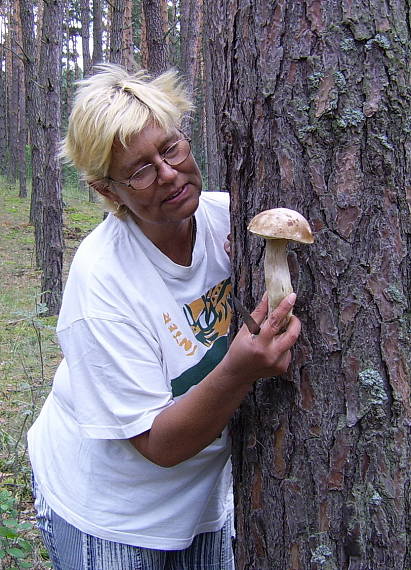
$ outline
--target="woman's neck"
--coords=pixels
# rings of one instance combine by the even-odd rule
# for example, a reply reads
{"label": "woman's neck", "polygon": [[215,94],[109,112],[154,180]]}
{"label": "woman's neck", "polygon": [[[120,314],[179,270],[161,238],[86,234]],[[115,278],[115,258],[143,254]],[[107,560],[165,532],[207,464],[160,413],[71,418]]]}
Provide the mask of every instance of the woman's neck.
{"label": "woman's neck", "polygon": [[175,263],[183,266],[187,266],[191,265],[192,257],[192,253],[194,246],[196,234],[196,223],[194,215],[189,218],[182,221],[178,224],[162,225],[155,225],[151,228],[141,227],[141,223],[140,225],[133,215],[134,220],[146,236],[162,253],[171,259]]}

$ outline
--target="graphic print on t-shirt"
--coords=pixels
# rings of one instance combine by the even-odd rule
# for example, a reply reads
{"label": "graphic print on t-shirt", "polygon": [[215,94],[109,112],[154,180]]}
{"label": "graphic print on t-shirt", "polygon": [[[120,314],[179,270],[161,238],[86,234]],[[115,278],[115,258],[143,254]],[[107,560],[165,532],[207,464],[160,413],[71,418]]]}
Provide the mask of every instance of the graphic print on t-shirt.
{"label": "graphic print on t-shirt", "polygon": [[221,361],[227,350],[227,338],[231,317],[231,306],[230,302],[231,288],[230,280],[226,279],[213,287],[198,299],[189,304],[184,305],[183,309],[188,322],[197,340],[209,349],[200,361],[177,378],[171,381],[172,385],[173,396],[179,396],[183,394],[192,386],[198,383]]}

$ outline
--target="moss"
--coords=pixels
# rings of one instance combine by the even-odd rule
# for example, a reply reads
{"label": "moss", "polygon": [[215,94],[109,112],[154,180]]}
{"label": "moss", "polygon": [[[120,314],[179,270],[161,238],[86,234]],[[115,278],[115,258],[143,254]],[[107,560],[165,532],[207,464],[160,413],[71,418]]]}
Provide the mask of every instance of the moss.
{"label": "moss", "polygon": [[305,112],[309,111],[310,107],[306,100],[301,98],[296,98],[294,101],[294,105],[296,110],[301,112]]}
{"label": "moss", "polygon": [[343,52],[347,52],[351,51],[355,49],[355,41],[351,38],[345,38],[341,40],[340,45],[341,49]]}
{"label": "moss", "polygon": [[372,38],[368,41],[367,42],[365,46],[366,51],[372,50],[371,49],[375,46],[379,46],[382,50],[386,51],[390,49],[391,49],[391,43],[387,37],[382,34],[378,34],[373,38]]}
{"label": "moss", "polygon": [[337,72],[334,72],[335,84],[340,92],[345,92],[347,83],[345,77],[343,73],[339,71],[335,71]]}
{"label": "moss", "polygon": [[332,552],[328,546],[324,545],[319,545],[312,554],[311,561],[314,564],[324,565],[332,555]]}
{"label": "moss", "polygon": [[365,116],[361,110],[357,109],[349,108],[344,111],[343,114],[338,117],[336,121],[337,126],[342,129],[346,129],[348,127],[356,127],[362,124],[365,120]]}
{"label": "moss", "polygon": [[322,72],[314,72],[314,73],[309,76],[308,75],[308,80],[310,88],[313,89],[318,89],[319,86],[324,77],[324,73]]}
{"label": "moss", "polygon": [[359,379],[361,387],[365,389],[366,393],[365,397],[369,404],[374,405],[382,405],[388,398],[384,385],[384,381],[381,375],[377,370],[373,369],[369,368],[364,370],[359,373]]}
{"label": "moss", "polygon": [[407,305],[407,301],[402,291],[399,290],[396,286],[392,285],[389,286],[389,287],[384,290],[384,293],[387,298],[392,301],[401,305],[405,306]]}
{"label": "moss", "polygon": [[374,506],[381,506],[383,499],[381,495],[375,490],[374,490],[368,501],[369,503],[370,504]]}
{"label": "moss", "polygon": [[315,132],[316,128],[314,125],[307,125],[299,129],[298,130],[298,138],[301,140],[305,141],[307,137],[308,136],[314,132]]}

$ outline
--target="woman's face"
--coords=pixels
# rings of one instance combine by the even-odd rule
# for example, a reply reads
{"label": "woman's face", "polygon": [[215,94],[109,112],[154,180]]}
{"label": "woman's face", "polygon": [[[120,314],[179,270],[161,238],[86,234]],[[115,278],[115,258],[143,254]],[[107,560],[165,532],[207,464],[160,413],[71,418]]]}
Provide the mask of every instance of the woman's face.
{"label": "woman's face", "polygon": [[[157,126],[148,125],[138,134],[131,138],[126,149],[117,140],[113,145],[108,177],[117,181],[125,181],[125,183],[112,181],[106,195],[112,200],[128,207],[143,231],[145,227],[153,229],[152,224],[171,224],[180,222],[190,217],[197,209],[202,186],[201,174],[191,152],[183,162],[175,166],[171,166],[162,160],[163,153],[175,142],[184,136],[177,130],[167,132]],[[157,177],[151,185],[142,190],[136,190],[127,186],[127,181],[136,171],[150,163],[154,164],[157,171]]]}

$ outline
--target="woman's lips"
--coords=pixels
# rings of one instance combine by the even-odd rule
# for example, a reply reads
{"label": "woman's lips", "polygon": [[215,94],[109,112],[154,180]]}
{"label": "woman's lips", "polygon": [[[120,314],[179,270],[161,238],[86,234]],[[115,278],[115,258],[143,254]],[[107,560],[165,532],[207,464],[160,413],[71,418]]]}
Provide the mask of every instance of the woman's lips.
{"label": "woman's lips", "polygon": [[167,198],[165,198],[164,202],[169,202],[176,201],[182,197],[183,197],[183,194],[185,194],[188,185],[186,183],[183,187],[172,193],[171,192]]}

